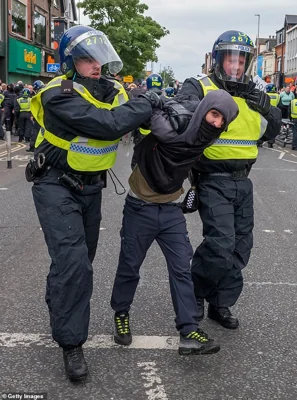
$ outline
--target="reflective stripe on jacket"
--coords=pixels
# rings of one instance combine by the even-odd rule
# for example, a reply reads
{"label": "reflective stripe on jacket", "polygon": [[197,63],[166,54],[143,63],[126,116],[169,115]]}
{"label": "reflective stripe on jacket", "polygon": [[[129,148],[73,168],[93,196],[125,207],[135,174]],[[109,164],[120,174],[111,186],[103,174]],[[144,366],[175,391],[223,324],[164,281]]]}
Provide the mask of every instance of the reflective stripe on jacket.
{"label": "reflective stripe on jacket", "polygon": [[[209,159],[217,160],[240,159],[256,159],[258,154],[257,141],[264,133],[267,126],[267,122],[264,117],[262,117],[260,113],[250,109],[246,103],[245,99],[232,96],[239,108],[239,114],[235,120],[229,125],[227,132],[223,132],[217,140],[212,145],[205,149],[203,154]],[[211,81],[211,80],[208,76],[199,79],[205,97],[209,91],[220,89]]]}
{"label": "reflective stripe on jacket", "polygon": [[[38,147],[44,139],[56,147],[63,149],[67,151],[67,162],[70,167],[76,171],[93,172],[109,169],[115,164],[119,139],[111,141],[106,141],[77,136],[70,141],[61,138],[55,134],[47,130],[44,124],[44,111],[41,99],[43,93],[51,88],[61,86],[61,82],[67,79],[65,75],[54,78],[48,85],[32,98],[31,107],[31,112],[38,123],[41,127],[34,147]],[[116,95],[112,104],[104,103],[96,100],[84,86],[74,81],[73,82],[73,89],[87,101],[98,108],[111,109],[125,103],[129,99],[122,85],[116,81],[114,81],[115,88],[120,92]]]}

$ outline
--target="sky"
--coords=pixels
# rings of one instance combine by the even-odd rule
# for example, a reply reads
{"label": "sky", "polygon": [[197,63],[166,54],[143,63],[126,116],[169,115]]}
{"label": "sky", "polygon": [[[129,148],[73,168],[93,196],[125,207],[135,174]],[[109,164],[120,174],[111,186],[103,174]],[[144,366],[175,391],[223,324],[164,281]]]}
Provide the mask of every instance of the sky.
{"label": "sky", "polygon": [[[247,0],[243,1],[233,0],[140,0],[150,6],[146,14],[150,16],[162,26],[166,27],[171,33],[159,41],[160,46],[157,50],[158,62],[153,64],[153,71],[158,72],[165,67],[169,66],[173,69],[176,79],[182,81],[187,78],[201,73],[201,66],[204,62],[206,52],[210,52],[215,41],[222,32],[229,30],[236,30],[244,32],[255,41],[258,28],[258,18],[254,14],[260,14],[260,38],[272,36],[283,27],[285,15],[297,15],[297,5],[296,0]],[[88,24],[88,19],[81,13],[81,24]],[[147,63],[147,69],[151,70],[151,63]]]}

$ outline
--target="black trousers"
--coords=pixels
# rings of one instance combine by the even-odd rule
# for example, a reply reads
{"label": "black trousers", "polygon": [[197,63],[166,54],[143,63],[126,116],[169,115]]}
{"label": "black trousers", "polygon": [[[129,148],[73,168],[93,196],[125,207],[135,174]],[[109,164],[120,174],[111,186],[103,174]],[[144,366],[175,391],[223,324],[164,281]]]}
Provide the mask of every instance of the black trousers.
{"label": "black trousers", "polygon": [[241,180],[223,179],[201,180],[198,187],[200,205],[199,211],[203,226],[203,232],[204,240],[196,250],[192,262],[192,277],[194,284],[196,297],[204,298],[211,304],[219,307],[229,307],[235,304],[241,293],[243,286],[242,270],[248,263],[253,245],[254,212],[253,207],[253,188],[251,180],[247,178]]}
{"label": "black trousers", "polygon": [[51,260],[50,270],[48,275],[45,299],[49,308],[53,338],[61,347],[81,345],[87,340],[90,315],[90,303],[93,287],[93,270],[92,263],[94,259],[97,247],[101,217],[101,203],[103,183],[93,188],[89,186],[79,195],[64,187],[59,184],[57,178],[50,176],[45,176],[35,181],[32,189],[35,206],[45,238]]}
{"label": "black trousers", "polygon": [[0,139],[3,139],[5,134],[4,133],[3,127],[2,125],[4,122],[4,111],[3,113],[1,107],[0,110]]}
{"label": "black trousers", "polygon": [[29,141],[32,133],[33,124],[31,120],[31,113],[29,112],[20,112],[19,118],[18,121],[18,134],[20,139],[22,139],[25,137],[26,140]]}
{"label": "black trousers", "polygon": [[292,143],[292,148],[293,146],[296,150],[297,148],[297,119],[292,119],[293,124],[292,127],[293,136]]}
{"label": "black trousers", "polygon": [[38,124],[36,120],[33,120],[32,135],[31,133],[30,142],[30,148],[34,148],[35,147],[35,143],[40,129],[41,128],[39,124]]}
{"label": "black trousers", "polygon": [[166,259],[169,276],[169,281],[172,300],[176,316],[176,327],[183,334],[187,334],[197,329],[198,325],[197,312],[198,312],[191,278],[190,263],[193,254],[191,245],[189,241],[185,218],[180,207],[174,204],[155,204],[143,202],[128,195],[124,206],[123,221],[121,232],[121,248],[118,266],[111,299],[111,306],[116,312],[129,311],[140,279],[139,271],[147,252],[154,240],[158,243]]}

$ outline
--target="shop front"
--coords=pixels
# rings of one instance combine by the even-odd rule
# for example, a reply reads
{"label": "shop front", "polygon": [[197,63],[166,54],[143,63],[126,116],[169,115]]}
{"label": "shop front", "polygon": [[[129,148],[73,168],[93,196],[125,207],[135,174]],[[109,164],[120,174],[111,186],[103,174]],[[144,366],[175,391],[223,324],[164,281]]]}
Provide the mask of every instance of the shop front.
{"label": "shop front", "polygon": [[41,70],[41,50],[35,46],[31,45],[19,40],[9,37],[8,61],[8,82],[16,83],[18,80],[22,80],[24,83],[29,84],[33,83],[40,74]]}

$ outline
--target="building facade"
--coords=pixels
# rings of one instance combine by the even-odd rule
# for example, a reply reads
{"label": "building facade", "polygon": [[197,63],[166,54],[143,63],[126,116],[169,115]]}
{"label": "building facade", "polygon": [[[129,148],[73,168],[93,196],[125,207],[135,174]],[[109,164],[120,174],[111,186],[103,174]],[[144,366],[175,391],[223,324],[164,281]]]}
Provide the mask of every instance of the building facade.
{"label": "building facade", "polygon": [[[3,35],[7,35],[6,47],[1,51],[1,35],[0,38],[0,73],[6,76],[7,82],[15,83],[20,80],[28,84],[33,83],[37,78],[47,82],[55,76],[54,71],[48,68],[48,64],[55,64],[54,39],[55,19],[64,19],[65,29],[77,19],[77,15],[74,0],[0,0],[0,2],[6,2],[7,6],[7,25]],[[5,53],[4,59],[1,64],[1,54]],[[5,21],[5,11],[3,18]],[[1,10],[0,12],[0,21],[1,19]],[[72,9],[70,13],[70,5]]]}
{"label": "building facade", "polygon": [[285,70],[285,77],[290,78],[291,78],[294,83],[296,82],[297,78],[297,26],[296,24],[293,28],[289,29],[286,33],[286,43],[285,64],[284,68]]}
{"label": "building facade", "polygon": [[288,81],[285,76],[285,71],[286,39],[286,32],[296,25],[297,25],[297,15],[285,15],[284,26],[280,29],[276,31],[276,36],[277,42],[275,48],[275,69],[274,82],[278,88],[283,87]]}

